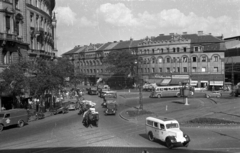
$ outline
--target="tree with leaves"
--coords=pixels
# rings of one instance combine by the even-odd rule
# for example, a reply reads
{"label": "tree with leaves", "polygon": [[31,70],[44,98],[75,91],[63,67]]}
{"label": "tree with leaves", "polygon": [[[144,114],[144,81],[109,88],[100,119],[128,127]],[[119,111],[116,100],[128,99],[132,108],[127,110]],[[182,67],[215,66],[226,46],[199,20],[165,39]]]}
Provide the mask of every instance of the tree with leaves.
{"label": "tree with leaves", "polygon": [[113,77],[109,78],[108,83],[112,86],[120,88],[129,87],[129,85],[132,86],[132,78],[134,74],[135,72],[136,74],[136,67],[134,67],[134,63],[137,58],[137,56],[132,54],[131,53],[129,50],[123,50],[119,51],[111,51],[106,57],[103,61],[103,63],[107,65],[107,66],[106,70],[112,74],[112,76]]}

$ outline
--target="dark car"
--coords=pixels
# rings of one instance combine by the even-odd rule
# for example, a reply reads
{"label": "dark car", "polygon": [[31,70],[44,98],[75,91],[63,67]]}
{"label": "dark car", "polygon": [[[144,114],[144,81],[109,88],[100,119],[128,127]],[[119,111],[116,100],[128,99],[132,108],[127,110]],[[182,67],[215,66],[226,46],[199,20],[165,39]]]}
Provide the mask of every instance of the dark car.
{"label": "dark car", "polygon": [[222,95],[220,91],[211,91],[213,92],[209,92],[205,94],[205,97],[208,98],[218,98],[222,97]]}
{"label": "dark car", "polygon": [[98,92],[97,87],[90,87],[88,90],[88,94],[91,95],[98,95]]}
{"label": "dark car", "polygon": [[50,110],[51,111],[52,111],[54,115],[61,113],[63,114],[68,113],[69,103],[67,102],[63,103],[59,102],[57,103],[55,103],[55,107]]}

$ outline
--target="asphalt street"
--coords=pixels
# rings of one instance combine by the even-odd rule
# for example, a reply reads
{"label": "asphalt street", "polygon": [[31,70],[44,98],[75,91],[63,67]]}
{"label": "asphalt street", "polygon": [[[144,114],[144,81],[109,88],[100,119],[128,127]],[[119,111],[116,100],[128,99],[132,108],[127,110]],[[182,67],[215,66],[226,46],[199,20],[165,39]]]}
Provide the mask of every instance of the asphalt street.
{"label": "asphalt street", "polygon": [[[31,122],[23,128],[9,128],[0,133],[0,152],[11,152],[15,153],[24,152],[40,153],[65,152],[84,152],[99,153],[103,152],[116,153],[120,152],[127,153],[141,152],[145,149],[149,151],[149,153],[166,152],[187,152],[191,153],[200,152],[235,152],[240,151],[239,145],[240,143],[240,139],[236,136],[239,130],[233,129],[229,132],[229,129],[201,128],[196,128],[186,127],[181,129],[191,137],[191,141],[188,148],[177,148],[169,151],[162,142],[150,142],[147,138],[144,125],[132,123],[121,119],[118,115],[114,116],[105,116],[101,107],[102,99],[101,99],[94,95],[92,96],[86,95],[85,99],[91,100],[97,103],[96,109],[100,115],[99,127],[86,128],[81,124],[82,116],[77,115],[78,111],[71,111],[66,114],[60,114],[43,119],[35,122]],[[120,112],[126,108],[134,106],[138,104],[138,100],[131,99],[127,101],[119,95],[118,100],[119,105],[118,112]],[[153,103],[155,99],[144,98],[144,104]],[[162,99],[162,102],[172,99],[167,97],[166,99]]]}

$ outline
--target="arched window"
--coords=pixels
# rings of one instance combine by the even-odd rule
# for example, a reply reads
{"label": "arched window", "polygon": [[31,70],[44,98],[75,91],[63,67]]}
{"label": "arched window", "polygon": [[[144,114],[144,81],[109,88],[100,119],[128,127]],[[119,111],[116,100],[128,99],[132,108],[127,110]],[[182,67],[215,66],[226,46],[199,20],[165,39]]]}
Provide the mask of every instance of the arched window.
{"label": "arched window", "polygon": [[183,64],[184,63],[187,63],[188,61],[188,57],[184,56],[182,59]]}
{"label": "arched window", "polygon": [[155,62],[155,58],[152,58],[152,64],[156,63]]}
{"label": "arched window", "polygon": [[158,58],[158,63],[163,63],[163,59],[162,58]]}

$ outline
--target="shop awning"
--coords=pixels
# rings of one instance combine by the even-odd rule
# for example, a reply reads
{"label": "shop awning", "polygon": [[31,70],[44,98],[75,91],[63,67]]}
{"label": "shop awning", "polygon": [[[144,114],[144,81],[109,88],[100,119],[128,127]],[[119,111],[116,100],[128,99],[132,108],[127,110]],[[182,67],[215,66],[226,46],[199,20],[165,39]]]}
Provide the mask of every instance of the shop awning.
{"label": "shop awning", "polygon": [[172,79],[170,83],[170,85],[181,85],[182,82],[187,82],[189,80],[187,79]]}
{"label": "shop awning", "polygon": [[223,86],[223,81],[210,81],[210,85],[215,86]]}
{"label": "shop awning", "polygon": [[170,83],[171,79],[164,79],[161,83],[161,85],[168,85]]}
{"label": "shop awning", "polygon": [[191,86],[196,86],[198,82],[199,81],[195,81],[191,80],[190,83]]}

